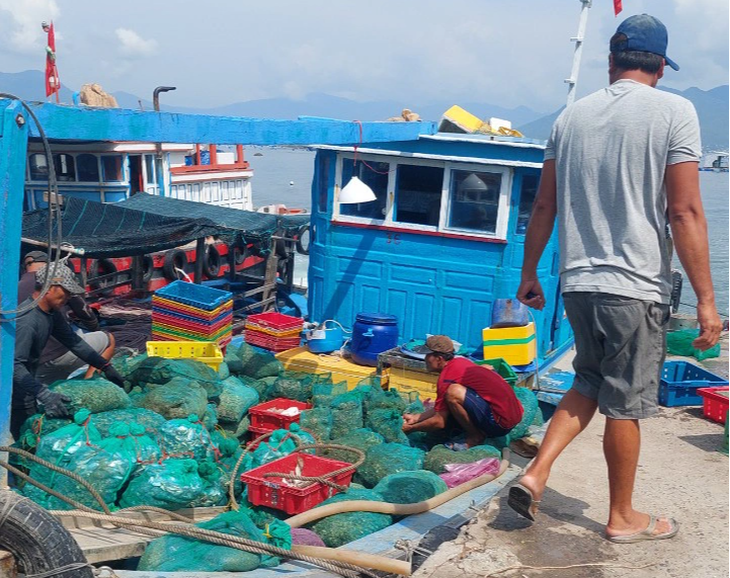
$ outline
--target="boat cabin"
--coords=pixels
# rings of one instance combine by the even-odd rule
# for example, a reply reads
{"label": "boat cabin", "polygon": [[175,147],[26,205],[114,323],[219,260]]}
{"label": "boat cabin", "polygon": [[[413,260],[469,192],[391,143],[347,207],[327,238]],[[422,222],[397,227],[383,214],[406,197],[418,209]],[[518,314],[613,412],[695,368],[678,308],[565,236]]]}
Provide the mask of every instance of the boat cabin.
{"label": "boat cabin", "polygon": [[[309,308],[311,320],[335,319],[352,327],[358,312],[381,312],[398,316],[399,342],[443,332],[473,350],[482,347],[482,329],[490,325],[494,299],[514,298],[520,281],[525,233],[537,190],[545,144],[531,139],[445,133],[420,136],[417,140],[350,147],[318,146],[312,190],[312,211],[309,268]],[[539,275],[548,300],[544,311],[534,313],[538,354],[542,362],[570,347],[572,334],[559,292],[557,233],[553,234],[539,263]],[[340,192],[354,175],[369,186],[377,199],[356,205],[339,202]]]}

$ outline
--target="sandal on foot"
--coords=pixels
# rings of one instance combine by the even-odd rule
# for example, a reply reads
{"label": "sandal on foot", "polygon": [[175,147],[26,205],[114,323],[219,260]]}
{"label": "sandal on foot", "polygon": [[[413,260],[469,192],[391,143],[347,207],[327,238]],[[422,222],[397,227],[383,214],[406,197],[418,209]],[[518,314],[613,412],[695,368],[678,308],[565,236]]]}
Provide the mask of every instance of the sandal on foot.
{"label": "sandal on foot", "polygon": [[670,528],[667,532],[655,533],[656,526],[659,519],[652,515],[646,529],[631,534],[612,536],[605,536],[608,540],[614,543],[635,543],[644,541],[648,541],[669,539],[675,536],[679,530],[679,524],[674,518],[667,518]]}
{"label": "sandal on foot", "polygon": [[535,500],[531,490],[519,483],[510,488],[508,496],[508,505],[517,513],[527,519],[534,522],[535,518],[540,502],[539,500]]}
{"label": "sandal on foot", "polygon": [[450,442],[445,444],[445,447],[450,450],[455,451],[464,451],[469,449],[469,446],[465,443],[454,442]]}

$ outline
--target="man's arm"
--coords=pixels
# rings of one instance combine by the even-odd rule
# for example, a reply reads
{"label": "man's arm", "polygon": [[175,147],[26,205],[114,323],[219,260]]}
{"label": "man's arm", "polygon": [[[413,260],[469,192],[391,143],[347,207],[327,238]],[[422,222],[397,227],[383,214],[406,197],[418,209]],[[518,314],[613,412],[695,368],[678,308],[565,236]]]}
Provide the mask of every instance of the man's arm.
{"label": "man's arm", "polygon": [[54,319],[54,324],[52,334],[58,341],[78,357],[92,366],[101,370],[108,362],[73,331],[65,317],[61,312],[57,311],[53,313]]}
{"label": "man's arm", "polygon": [[682,162],[667,166],[665,176],[669,218],[677,255],[688,277],[697,298],[697,317],[700,328],[700,334],[693,344],[697,349],[706,350],[717,343],[722,328],[722,324],[716,309],[715,300],[710,268],[707,226],[701,199],[698,166],[698,162]]}
{"label": "man's arm", "polygon": [[27,396],[36,397],[42,386],[28,370],[26,366],[30,356],[34,335],[34,326],[30,315],[27,314],[17,319],[16,328],[14,358],[13,387],[14,397],[20,396],[23,398]]}
{"label": "man's arm", "polygon": [[405,423],[402,430],[406,433],[421,431],[434,431],[442,429],[446,426],[448,415],[448,411],[437,411],[432,408],[430,408],[421,414],[418,421],[410,424]]}
{"label": "man's arm", "polygon": [[521,283],[518,289],[517,296],[519,301],[535,309],[542,309],[545,304],[544,292],[537,278],[537,268],[539,260],[552,233],[557,212],[557,190],[555,160],[551,159],[544,162],[537,194],[533,207],[525,238]]}
{"label": "man's arm", "polygon": [[99,322],[93,311],[82,297],[78,295],[74,295],[69,299],[68,304],[75,317],[76,323],[88,331],[99,331],[100,327]]}

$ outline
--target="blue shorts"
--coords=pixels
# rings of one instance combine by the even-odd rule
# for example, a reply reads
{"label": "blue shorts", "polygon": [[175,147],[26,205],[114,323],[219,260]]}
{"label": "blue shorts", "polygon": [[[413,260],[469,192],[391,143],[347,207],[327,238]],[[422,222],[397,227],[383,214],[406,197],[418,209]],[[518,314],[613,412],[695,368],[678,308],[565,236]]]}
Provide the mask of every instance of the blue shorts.
{"label": "blue shorts", "polygon": [[503,436],[508,434],[510,430],[502,427],[496,423],[490,404],[483,398],[473,390],[465,387],[466,393],[463,405],[473,424],[490,438]]}

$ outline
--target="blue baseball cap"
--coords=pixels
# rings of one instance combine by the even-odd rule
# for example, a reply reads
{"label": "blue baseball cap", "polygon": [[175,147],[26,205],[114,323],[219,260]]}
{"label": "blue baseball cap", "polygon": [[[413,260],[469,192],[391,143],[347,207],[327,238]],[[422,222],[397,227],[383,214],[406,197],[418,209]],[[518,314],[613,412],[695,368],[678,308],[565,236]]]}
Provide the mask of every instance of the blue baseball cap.
{"label": "blue baseball cap", "polygon": [[623,21],[616,30],[616,34],[623,34],[626,39],[619,39],[611,44],[611,52],[636,51],[648,52],[662,56],[668,65],[675,70],[679,70],[679,66],[665,54],[668,43],[668,34],[665,26],[659,19],[647,14],[632,16]]}

